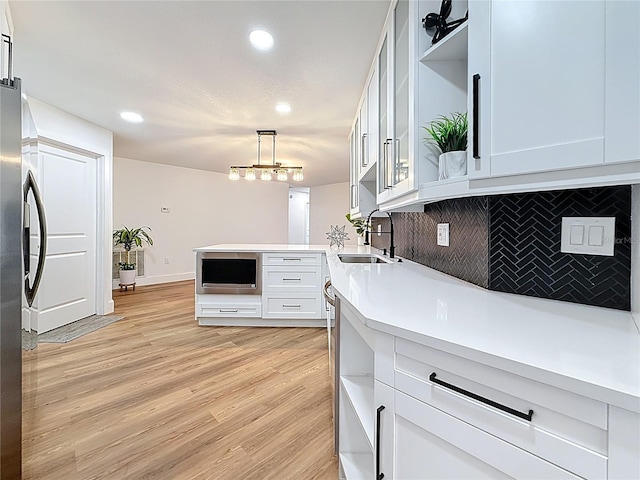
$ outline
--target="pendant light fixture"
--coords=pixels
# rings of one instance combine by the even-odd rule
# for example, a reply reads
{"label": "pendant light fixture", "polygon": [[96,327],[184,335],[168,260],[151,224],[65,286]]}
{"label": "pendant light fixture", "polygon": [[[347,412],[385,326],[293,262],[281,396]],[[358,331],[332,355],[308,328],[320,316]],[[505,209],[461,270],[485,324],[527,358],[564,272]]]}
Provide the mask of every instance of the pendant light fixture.
{"label": "pendant light fixture", "polygon": [[[264,181],[270,181],[275,174],[277,181],[288,181],[290,172],[292,175],[292,180],[298,182],[304,179],[302,167],[294,166],[283,166],[280,162],[276,162],[276,130],[256,130],[258,137],[258,142],[257,163],[249,166],[231,166],[229,172],[229,179],[235,181],[241,178],[240,172],[244,172],[244,178],[249,181],[255,180],[259,173],[259,178]],[[272,164],[261,164],[261,137],[264,135],[272,137]]]}

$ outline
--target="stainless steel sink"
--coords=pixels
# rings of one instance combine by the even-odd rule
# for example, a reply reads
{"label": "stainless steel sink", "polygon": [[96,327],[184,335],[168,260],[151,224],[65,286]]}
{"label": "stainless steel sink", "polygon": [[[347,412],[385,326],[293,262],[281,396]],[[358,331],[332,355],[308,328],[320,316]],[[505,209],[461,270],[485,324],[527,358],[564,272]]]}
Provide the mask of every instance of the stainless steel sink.
{"label": "stainless steel sink", "polygon": [[372,264],[385,264],[392,263],[388,260],[383,258],[376,255],[362,254],[339,254],[338,256],[341,262],[346,263]]}

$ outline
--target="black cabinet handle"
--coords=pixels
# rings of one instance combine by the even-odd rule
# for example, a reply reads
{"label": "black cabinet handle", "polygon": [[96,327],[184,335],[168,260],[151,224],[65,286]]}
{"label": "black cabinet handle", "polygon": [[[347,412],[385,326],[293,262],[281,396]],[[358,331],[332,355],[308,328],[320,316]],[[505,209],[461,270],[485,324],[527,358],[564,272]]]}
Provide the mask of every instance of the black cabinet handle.
{"label": "black cabinet handle", "polygon": [[479,147],[479,88],[480,74],[474,74],[473,77],[473,158],[478,159],[480,158]]}
{"label": "black cabinet handle", "polygon": [[534,411],[529,409],[528,413],[524,413],[481,396],[436,378],[436,373],[432,372],[429,378],[430,381],[434,383],[481,402],[525,420],[531,421]]}
{"label": "black cabinet handle", "polygon": [[376,421],[376,480],[382,480],[385,474],[380,472],[380,439],[381,435],[380,433],[381,417],[381,413],[386,407],[382,405],[377,408]]}

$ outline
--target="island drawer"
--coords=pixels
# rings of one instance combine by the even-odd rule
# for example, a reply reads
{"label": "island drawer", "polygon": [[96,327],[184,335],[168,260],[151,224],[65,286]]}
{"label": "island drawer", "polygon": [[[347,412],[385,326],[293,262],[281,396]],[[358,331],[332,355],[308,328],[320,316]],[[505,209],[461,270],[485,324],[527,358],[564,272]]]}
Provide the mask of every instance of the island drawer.
{"label": "island drawer", "polygon": [[248,305],[246,304],[239,304],[235,305],[231,304],[201,304],[196,306],[196,317],[233,317],[246,318],[261,317],[261,304]]}
{"label": "island drawer", "polygon": [[321,265],[321,254],[303,253],[263,253],[263,265]]}
{"label": "island drawer", "polygon": [[303,294],[305,293],[295,294],[290,293],[280,294],[275,292],[263,293],[263,318],[293,318],[297,319],[312,318],[322,318],[320,294]]}
{"label": "island drawer", "polygon": [[396,389],[523,449],[548,460],[584,478],[606,478],[608,449],[607,444],[607,404],[503,370],[400,338],[396,338],[394,376],[394,385]]}
{"label": "island drawer", "polygon": [[307,290],[316,293],[320,291],[321,285],[321,267],[319,266],[291,265],[293,266],[263,266],[263,275],[262,286],[263,290],[279,290],[302,291]]}

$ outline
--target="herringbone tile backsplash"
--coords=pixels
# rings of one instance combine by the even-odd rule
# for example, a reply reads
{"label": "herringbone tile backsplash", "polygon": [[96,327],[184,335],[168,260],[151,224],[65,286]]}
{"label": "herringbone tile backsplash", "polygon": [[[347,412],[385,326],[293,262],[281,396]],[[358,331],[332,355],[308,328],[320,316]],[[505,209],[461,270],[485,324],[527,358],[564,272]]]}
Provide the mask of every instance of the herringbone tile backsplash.
{"label": "herringbone tile backsplash", "polygon": [[[393,213],[396,255],[406,258],[483,287],[488,288],[488,197],[473,197],[446,201],[425,205],[425,213]],[[437,223],[450,223],[450,247],[437,246]],[[389,243],[388,235],[384,234],[380,236],[373,234],[372,245],[377,248],[387,248]],[[373,232],[377,231],[377,223],[382,222],[382,231],[389,232],[389,218],[373,218]]]}
{"label": "herringbone tile backsplash", "polygon": [[[612,187],[493,196],[489,198],[490,225],[489,256],[489,288],[494,290],[625,310],[630,310],[631,242],[631,186]],[[574,217],[596,216],[615,217],[616,239],[613,256],[567,254],[560,251],[562,217]]]}
{"label": "herringbone tile backsplash", "polygon": [[[630,310],[631,238],[631,188],[628,186],[570,190],[456,199],[425,205],[425,213],[393,213],[396,254],[477,285],[493,290],[625,310]],[[616,243],[613,257],[560,253],[561,221],[563,216],[616,216]],[[450,247],[441,247],[436,244],[438,223],[450,223]],[[373,234],[372,245],[378,248],[388,248],[388,233],[380,236]],[[377,224],[381,222],[383,231],[389,231],[389,218],[373,219],[373,231],[377,232]]]}

